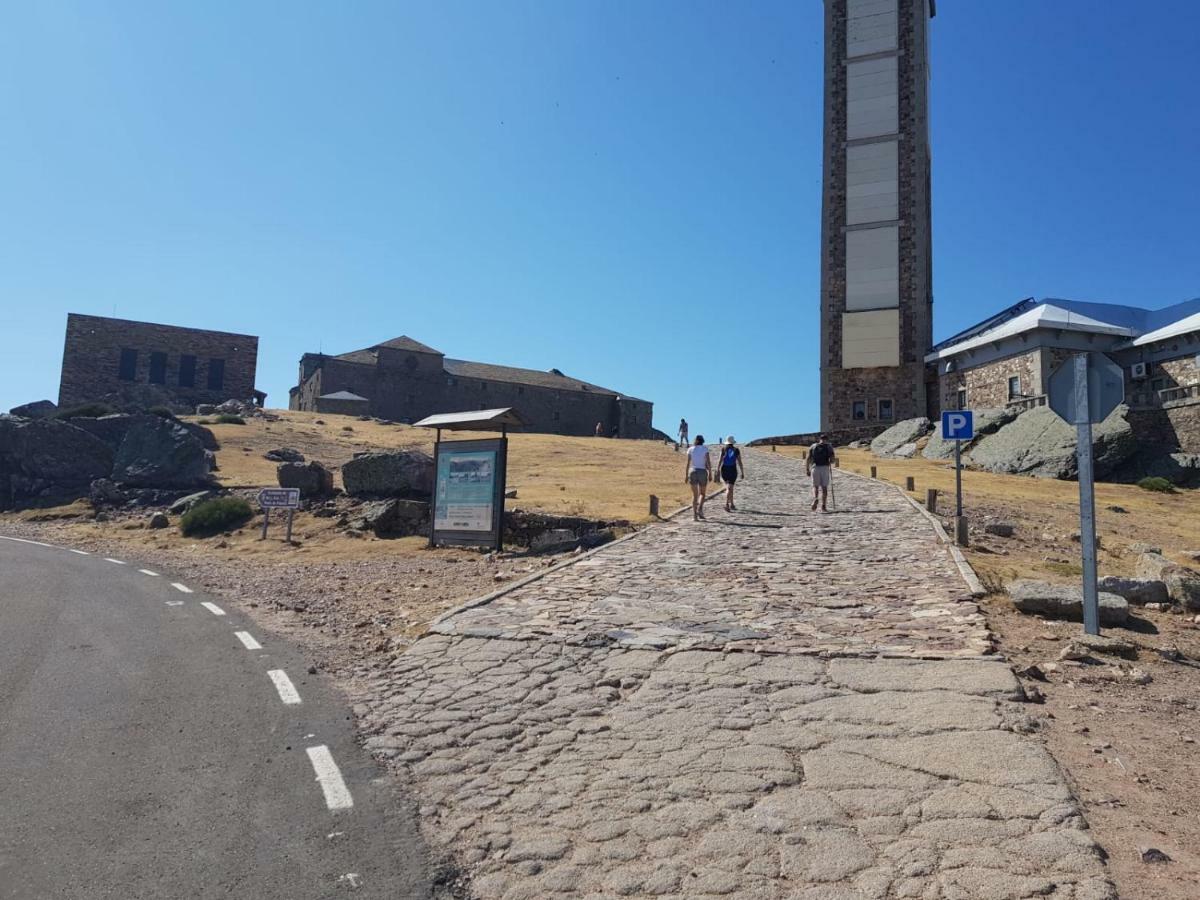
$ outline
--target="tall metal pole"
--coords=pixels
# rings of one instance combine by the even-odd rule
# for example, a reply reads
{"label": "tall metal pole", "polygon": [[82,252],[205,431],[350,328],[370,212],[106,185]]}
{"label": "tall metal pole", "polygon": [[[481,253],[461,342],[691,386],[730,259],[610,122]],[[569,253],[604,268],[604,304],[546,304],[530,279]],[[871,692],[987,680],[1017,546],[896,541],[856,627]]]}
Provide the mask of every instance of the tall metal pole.
{"label": "tall metal pole", "polygon": [[956,481],[956,516],[961,518],[963,514],[961,473],[962,469],[961,462],[961,439],[955,439],[955,459]]}
{"label": "tall metal pole", "polygon": [[1087,634],[1096,635],[1100,634],[1097,575],[1092,428],[1090,417],[1088,391],[1088,353],[1077,353],[1074,358],[1075,415],[1077,430],[1077,447],[1083,574],[1083,603],[1084,629]]}

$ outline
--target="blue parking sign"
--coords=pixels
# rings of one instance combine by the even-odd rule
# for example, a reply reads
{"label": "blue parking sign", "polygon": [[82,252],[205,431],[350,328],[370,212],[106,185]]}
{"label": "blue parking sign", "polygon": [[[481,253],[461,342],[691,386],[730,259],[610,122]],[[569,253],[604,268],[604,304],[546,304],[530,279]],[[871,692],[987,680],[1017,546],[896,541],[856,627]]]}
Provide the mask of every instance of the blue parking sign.
{"label": "blue parking sign", "polygon": [[974,436],[972,411],[966,410],[959,410],[955,411],[942,411],[942,427],[941,435],[944,440],[971,440]]}

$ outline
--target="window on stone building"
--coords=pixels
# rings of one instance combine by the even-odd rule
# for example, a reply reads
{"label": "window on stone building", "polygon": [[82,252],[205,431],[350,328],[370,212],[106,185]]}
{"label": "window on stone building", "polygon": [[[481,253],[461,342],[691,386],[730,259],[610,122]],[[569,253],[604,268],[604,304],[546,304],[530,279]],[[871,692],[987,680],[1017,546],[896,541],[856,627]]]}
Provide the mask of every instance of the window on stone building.
{"label": "window on stone building", "polygon": [[1021,396],[1020,376],[1012,376],[1008,378],[1008,398],[1011,400]]}
{"label": "window on stone building", "polygon": [[178,383],[180,387],[186,387],[190,388],[195,386],[195,374],[197,358],[193,355],[181,355],[179,364]]}
{"label": "window on stone building", "polygon": [[451,376],[447,376],[446,381],[448,386],[457,386],[457,379]]}
{"label": "window on stone building", "polygon": [[962,410],[966,410],[968,400],[967,395],[967,391],[964,387],[957,390],[957,409]]}
{"label": "window on stone building", "polygon": [[149,365],[148,381],[152,384],[165,384],[166,378],[166,367],[167,355],[163,352],[151,352],[150,356]]}
{"label": "window on stone building", "polygon": [[524,386],[518,386],[517,389],[517,393],[519,394],[523,394],[524,392]]}
{"label": "window on stone building", "polygon": [[137,351],[134,349],[121,349],[118,376],[121,380],[132,381],[136,379],[137,359]]}
{"label": "window on stone building", "polygon": [[867,405],[866,400],[857,400],[852,402],[852,419],[856,421],[862,421],[866,419]]}
{"label": "window on stone building", "polygon": [[487,382],[482,382],[481,381],[480,386],[481,391],[486,391],[488,387],[488,386]]}
{"label": "window on stone building", "polygon": [[879,399],[877,402],[877,418],[881,420],[892,420],[894,416],[893,400],[889,399]]}
{"label": "window on stone building", "polygon": [[225,360],[221,359],[209,359],[207,379],[207,388],[210,390],[220,390],[223,388]]}
{"label": "window on stone building", "polygon": [[553,414],[553,418],[556,422],[560,420],[560,415],[559,411],[555,411]]}

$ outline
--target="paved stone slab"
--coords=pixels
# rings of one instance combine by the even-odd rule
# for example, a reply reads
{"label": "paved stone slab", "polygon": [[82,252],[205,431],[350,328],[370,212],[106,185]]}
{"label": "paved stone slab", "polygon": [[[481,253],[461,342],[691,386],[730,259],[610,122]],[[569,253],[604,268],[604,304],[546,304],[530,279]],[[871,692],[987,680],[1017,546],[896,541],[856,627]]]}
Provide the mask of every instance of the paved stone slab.
{"label": "paved stone slab", "polygon": [[[477,609],[464,610],[382,670],[363,671],[356,687],[369,747],[412,783],[428,838],[470,875],[472,895],[483,900],[640,897],[693,898],[999,898],[1041,896],[1070,900],[1111,900],[1116,894],[1062,774],[1040,743],[1024,735],[1018,684],[1004,663],[979,657],[988,637],[954,567],[916,510],[881,485],[837,478],[843,509],[852,501],[864,511],[814,519],[783,492],[788,460],[747,454],[752,479],[741,497],[746,512],[783,527],[741,530],[730,548],[726,525],[685,522],[653,529]],[[924,654],[934,648],[945,659],[882,658],[883,653]],[[463,636],[481,626],[504,638]]]}

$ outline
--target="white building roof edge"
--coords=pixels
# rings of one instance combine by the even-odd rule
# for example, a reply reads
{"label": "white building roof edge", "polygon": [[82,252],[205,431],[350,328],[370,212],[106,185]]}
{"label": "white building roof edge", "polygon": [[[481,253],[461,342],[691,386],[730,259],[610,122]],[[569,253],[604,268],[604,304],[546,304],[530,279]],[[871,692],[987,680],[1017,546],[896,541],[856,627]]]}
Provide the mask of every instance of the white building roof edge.
{"label": "white building roof edge", "polygon": [[1164,340],[1191,332],[1200,331],[1200,311],[1158,329],[1146,333],[1129,342],[1129,346],[1142,346]]}
{"label": "white building roof edge", "polygon": [[932,362],[1023,333],[1040,328],[1058,329],[1132,337],[1137,333],[1134,329],[1105,322],[1045,302],[989,331],[969,338],[926,355],[925,362]]}

